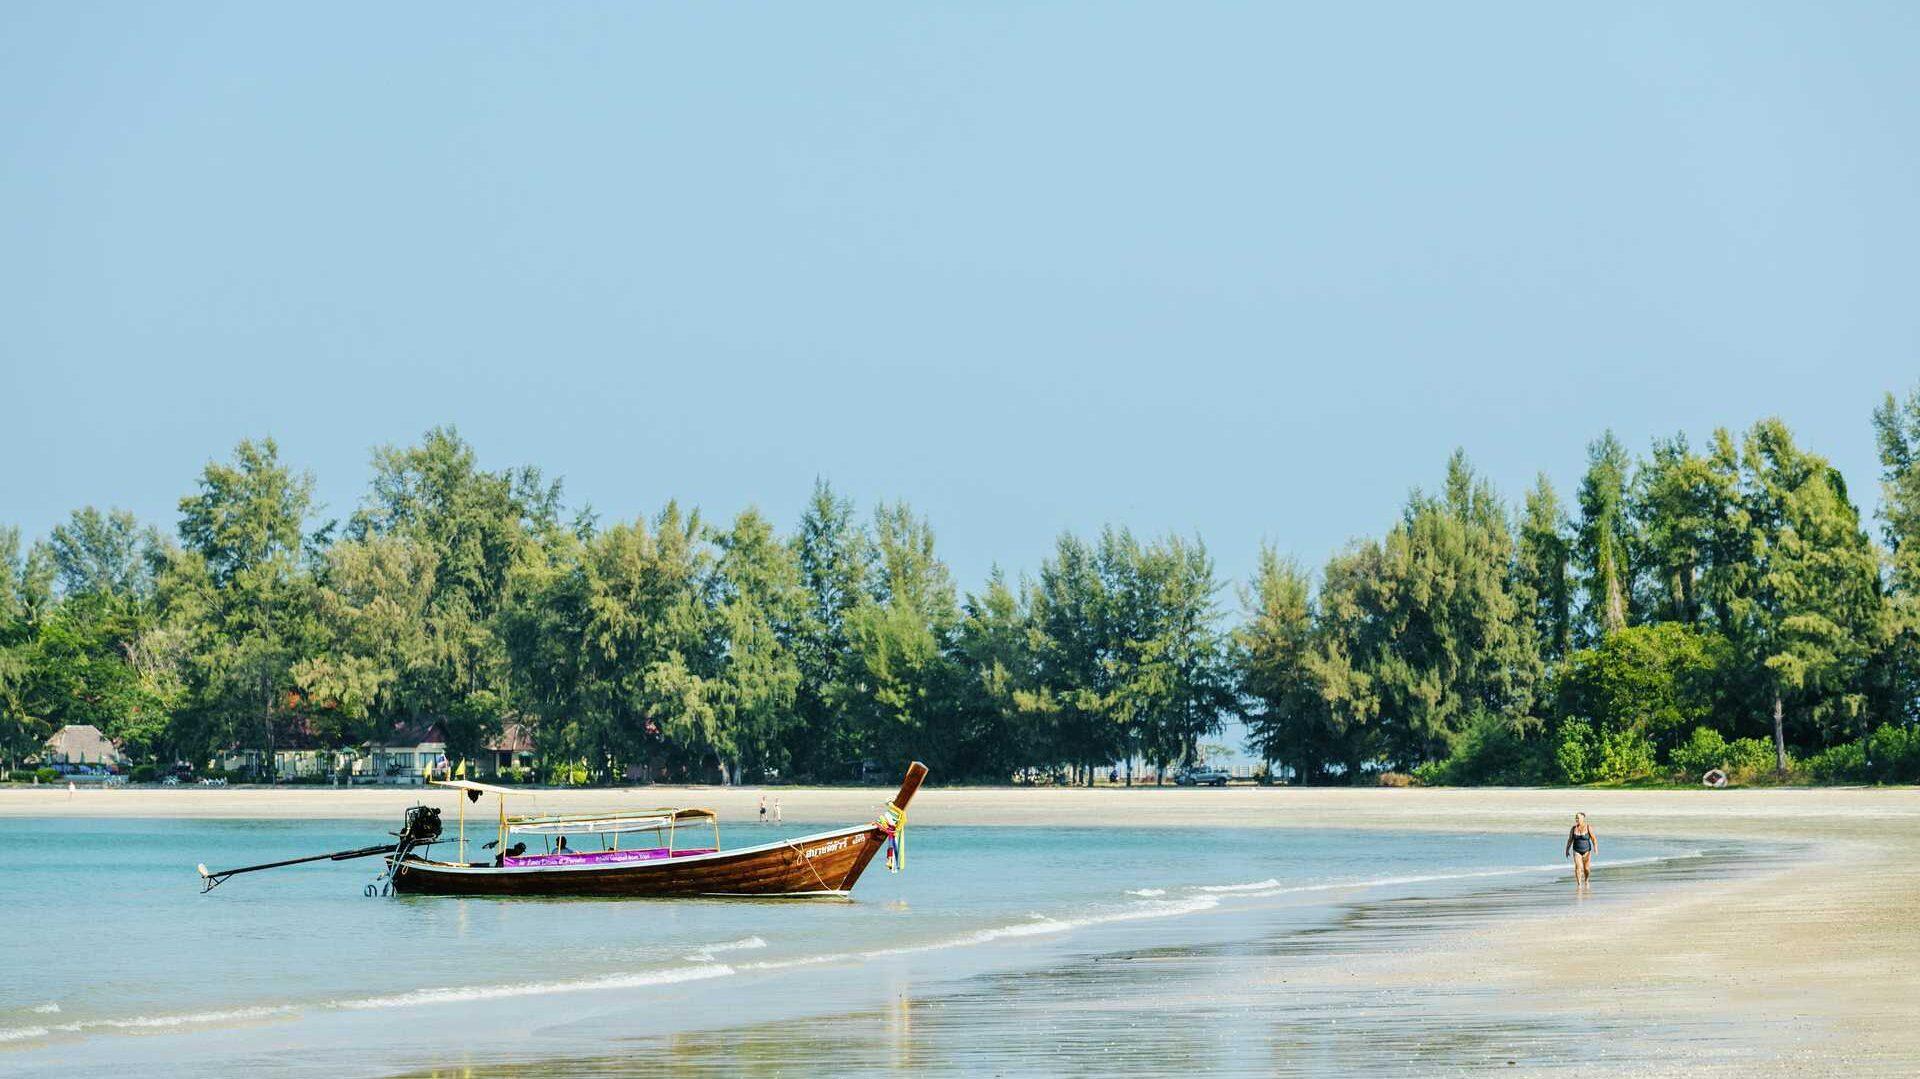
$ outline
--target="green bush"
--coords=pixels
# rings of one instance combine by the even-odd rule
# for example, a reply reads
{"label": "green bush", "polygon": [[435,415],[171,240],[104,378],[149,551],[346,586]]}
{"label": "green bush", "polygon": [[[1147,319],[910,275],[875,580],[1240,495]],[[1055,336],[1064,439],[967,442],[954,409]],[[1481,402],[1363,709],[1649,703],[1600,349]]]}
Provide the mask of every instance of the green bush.
{"label": "green bush", "polygon": [[141,783],[150,783],[155,781],[157,774],[157,769],[155,765],[148,763],[134,765],[131,770],[130,777],[132,782]]}
{"label": "green bush", "polygon": [[35,770],[34,777],[41,783],[52,783],[59,779],[60,775],[56,769],[49,767],[43,767]]}
{"label": "green bush", "polygon": [[1876,729],[1867,739],[1867,752],[1869,768],[1877,782],[1906,783],[1920,782],[1920,729],[1889,724]]}
{"label": "green bush", "polygon": [[1561,779],[1568,783],[1581,784],[1596,779],[1594,765],[1597,754],[1591,724],[1584,720],[1567,720],[1562,723],[1556,735],[1553,754],[1555,767]]}
{"label": "green bush", "polygon": [[1920,782],[1920,729],[1888,723],[1878,728],[1865,738],[1833,746],[1806,761],[1807,774],[1817,782],[1902,783]]}
{"label": "green bush", "polygon": [[1669,764],[1685,779],[1697,779],[1709,770],[1726,768],[1728,764],[1728,744],[1718,731],[1705,727],[1695,727],[1687,740],[1669,752]]}
{"label": "green bush", "polygon": [[[1776,773],[1778,763],[1774,746],[1770,740],[1756,738],[1741,738],[1727,744],[1726,767],[1733,781],[1744,783],[1762,776]],[[1789,756],[1789,769],[1794,764]]]}
{"label": "green bush", "polygon": [[1456,744],[1450,756],[1443,761],[1424,764],[1413,770],[1413,778],[1424,785],[1528,785],[1543,782],[1550,770],[1545,754],[1548,744],[1544,738],[1529,739],[1509,721],[1497,715],[1483,711],[1475,716]]}
{"label": "green bush", "polygon": [[1702,727],[1694,729],[1688,740],[1669,754],[1669,764],[1684,780],[1698,780],[1706,771],[1717,768],[1725,771],[1732,782],[1743,782],[1775,772],[1777,763],[1773,745],[1765,739],[1743,738],[1729,742],[1715,729]]}
{"label": "green bush", "polygon": [[10,781],[20,783],[30,783],[34,781],[36,773],[32,770],[15,770],[10,772],[8,777]]}
{"label": "green bush", "polygon": [[1859,740],[1835,745],[1814,755],[1805,762],[1805,771],[1815,782],[1830,783],[1867,782],[1868,778],[1866,745]]}
{"label": "green bush", "polygon": [[1597,754],[1593,765],[1594,779],[1606,782],[1619,782],[1647,776],[1655,772],[1655,757],[1652,742],[1644,735],[1629,728],[1603,733],[1597,741]]}

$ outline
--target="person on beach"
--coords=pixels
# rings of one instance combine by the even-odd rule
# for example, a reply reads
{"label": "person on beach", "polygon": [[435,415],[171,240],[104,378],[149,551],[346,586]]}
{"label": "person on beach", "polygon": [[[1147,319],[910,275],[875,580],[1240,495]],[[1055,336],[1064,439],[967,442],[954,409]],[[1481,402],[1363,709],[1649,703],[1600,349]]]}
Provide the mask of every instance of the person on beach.
{"label": "person on beach", "polygon": [[779,823],[783,820],[781,805],[781,800],[776,796],[773,801],[773,819],[774,823]]}
{"label": "person on beach", "polygon": [[1597,847],[1597,836],[1588,824],[1584,813],[1576,813],[1573,826],[1570,830],[1563,856],[1569,856],[1573,859],[1576,886],[1590,882],[1590,862],[1592,853]]}
{"label": "person on beach", "polygon": [[766,795],[762,794],[759,798],[758,811],[759,823],[765,826],[768,822],[768,808]]}

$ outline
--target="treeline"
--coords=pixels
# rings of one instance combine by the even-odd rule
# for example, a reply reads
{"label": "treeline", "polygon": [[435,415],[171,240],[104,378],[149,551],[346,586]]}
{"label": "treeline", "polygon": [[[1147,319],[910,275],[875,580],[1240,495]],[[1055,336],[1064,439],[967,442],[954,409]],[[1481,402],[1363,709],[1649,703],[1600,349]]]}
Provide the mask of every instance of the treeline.
{"label": "treeline", "polygon": [[205,762],[237,747],[271,753],[294,738],[340,748],[376,743],[399,722],[434,720],[446,734],[450,758],[481,758],[486,740],[511,721],[531,730],[549,777],[621,778],[637,766],[656,776],[845,780],[919,756],[945,779],[1006,780],[1017,768],[1072,765],[1078,775],[1126,756],[1166,765],[1187,759],[1233,705],[1217,579],[1204,547],[1176,536],[1146,543],[1115,529],[1090,542],[1067,536],[1032,585],[995,574],[979,592],[960,596],[926,522],[903,503],[881,505],[865,518],[822,482],[790,536],[751,509],[722,524],[670,502],[651,516],[607,524],[589,510],[563,520],[560,487],[532,468],[487,472],[455,431],[439,429],[415,446],[377,450],[367,495],[348,519],[315,525],[310,479],[285,465],[271,440],[241,443],[228,461],[209,464],[180,506],[176,537],[123,514],[84,509],[22,552],[16,532],[0,536],[0,736],[17,760],[63,723],[93,723],[139,760]]}
{"label": "treeline", "polygon": [[1588,782],[1726,769],[1837,780],[1920,778],[1920,390],[1873,413],[1884,468],[1877,543],[1838,472],[1772,419],[1695,447],[1678,435],[1637,458],[1609,434],[1592,444],[1580,488],[1564,503],[1544,477],[1512,508],[1456,453],[1436,491],[1415,491],[1386,535],[1345,549],[1315,575],[1267,550],[1253,579],[1229,595],[1197,538],[1065,535],[1035,572],[962,593],[938,556],[929,523],[898,502],[862,514],[822,482],[789,534],[751,509],[723,523],[671,502],[646,517],[604,524],[591,510],[565,515],[559,486],[531,468],[487,472],[454,430],[431,430],[418,445],[377,450],[367,494],[345,521],[314,521],[311,479],[282,462],[272,441],[245,442],[203,471],[168,535],[123,513],[82,509],[32,545],[0,530],[0,751],[17,760],[63,723],[95,724],[138,760],[204,762],[236,747],[270,752],[293,739],[343,748],[372,743],[403,721],[439,722],[453,757],[473,757],[509,721],[530,729],[550,778],[648,775],[841,781],[920,756],[944,779],[1001,781],[1028,767],[1090,780],[1094,772],[1137,759],[1156,769],[1191,761],[1233,715],[1280,779],[1352,783],[1395,771],[1433,782]]}
{"label": "treeline", "polygon": [[1588,467],[1569,505],[1542,475],[1513,516],[1457,454],[1438,493],[1414,493],[1388,535],[1341,552],[1313,582],[1297,567],[1268,553],[1254,582],[1249,622],[1239,631],[1241,686],[1258,749],[1311,780],[1401,768],[1430,783],[1621,781],[1729,769],[1737,780],[1768,772],[1819,780],[1920,780],[1920,571],[1920,390],[1901,402],[1889,395],[1873,416],[1883,473],[1882,548],[1870,535],[1840,473],[1771,418],[1738,435],[1719,429],[1697,450],[1683,435],[1658,441],[1638,459],[1609,433],[1588,446]]}

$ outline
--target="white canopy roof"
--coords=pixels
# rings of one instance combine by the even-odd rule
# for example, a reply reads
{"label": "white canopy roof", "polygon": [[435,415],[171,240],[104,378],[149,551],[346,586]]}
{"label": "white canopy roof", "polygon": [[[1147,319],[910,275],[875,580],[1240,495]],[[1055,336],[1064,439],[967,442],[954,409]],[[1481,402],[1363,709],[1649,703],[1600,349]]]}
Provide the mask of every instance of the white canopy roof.
{"label": "white canopy roof", "polygon": [[705,809],[663,809],[619,815],[597,816],[553,816],[509,818],[507,822],[508,832],[541,835],[580,834],[610,834],[671,828],[676,822],[712,820],[714,813]]}
{"label": "white canopy roof", "polygon": [[431,781],[434,786],[506,796],[526,796],[529,792],[462,779],[453,780],[435,780]]}

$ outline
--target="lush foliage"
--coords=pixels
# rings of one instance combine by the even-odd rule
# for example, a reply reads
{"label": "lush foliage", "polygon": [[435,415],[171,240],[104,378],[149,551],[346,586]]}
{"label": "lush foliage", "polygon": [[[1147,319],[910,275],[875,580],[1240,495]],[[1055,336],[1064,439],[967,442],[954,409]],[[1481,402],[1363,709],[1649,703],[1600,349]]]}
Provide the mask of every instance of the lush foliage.
{"label": "lush foliage", "polygon": [[0,760],[21,761],[63,723],[94,724],[143,764],[206,763],[233,751],[367,746],[399,727],[438,724],[454,757],[476,757],[510,724],[532,732],[540,765],[522,778],[581,783],[632,776],[848,780],[925,757],[943,780],[1001,780],[1029,770],[1085,781],[1114,766],[1156,772],[1199,758],[1230,715],[1245,721],[1250,746],[1280,781],[1478,783],[1689,781],[1715,767],[1743,782],[1789,771],[1831,781],[1913,781],[1920,769],[1920,392],[1883,401],[1872,417],[1883,466],[1877,537],[1838,472],[1773,419],[1694,445],[1675,435],[1638,457],[1609,433],[1596,440],[1570,500],[1542,475],[1514,508],[1456,452],[1435,489],[1414,491],[1378,538],[1358,540],[1315,572],[1266,549],[1229,619],[1211,557],[1197,538],[1064,534],[1030,577],[995,572],[974,592],[952,580],[929,522],[902,503],[861,511],[820,482],[791,534],[752,509],[721,523],[678,504],[606,524],[589,511],[565,521],[560,487],[530,467],[491,471],[451,428],[374,452],[369,490],[343,521],[316,521],[311,479],[284,463],[272,440],[242,442],[225,461],[209,462],[183,500],[171,538],[123,513],[82,508],[36,543],[0,528]]}

